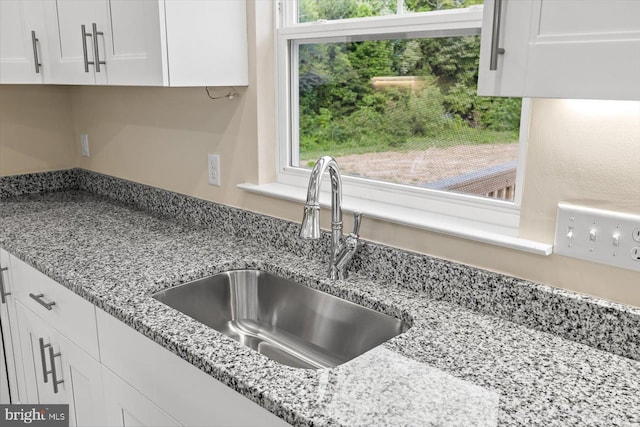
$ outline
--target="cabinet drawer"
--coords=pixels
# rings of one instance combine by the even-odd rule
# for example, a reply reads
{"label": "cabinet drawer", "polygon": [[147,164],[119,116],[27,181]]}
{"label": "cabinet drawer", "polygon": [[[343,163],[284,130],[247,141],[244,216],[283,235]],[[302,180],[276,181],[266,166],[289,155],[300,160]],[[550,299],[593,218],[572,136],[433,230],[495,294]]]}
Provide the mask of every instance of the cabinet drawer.
{"label": "cabinet drawer", "polygon": [[95,312],[95,307],[90,303],[66,288],[15,257],[11,257],[11,262],[16,299],[20,301],[47,323],[56,329],[98,361],[99,356]]}

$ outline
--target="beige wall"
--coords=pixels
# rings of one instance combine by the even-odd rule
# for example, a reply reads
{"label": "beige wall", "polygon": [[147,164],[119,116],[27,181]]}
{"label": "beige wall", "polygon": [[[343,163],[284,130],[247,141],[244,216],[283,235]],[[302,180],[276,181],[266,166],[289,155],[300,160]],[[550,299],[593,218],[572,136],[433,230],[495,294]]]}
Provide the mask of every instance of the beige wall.
{"label": "beige wall", "polygon": [[[247,193],[236,188],[242,182],[267,182],[274,177],[275,151],[273,44],[271,2],[249,2],[250,86],[239,89],[240,97],[233,100],[210,100],[202,88],[182,89],[156,88],[78,87],[57,89],[42,87],[34,90],[67,92],[71,101],[67,113],[73,128],[70,133],[74,154],[65,156],[70,164],[194,196],[292,220],[300,220],[302,208],[298,204]],[[564,200],[640,214],[640,103],[535,100],[534,104],[521,219],[521,236],[552,243],[556,204]],[[520,277],[640,306],[640,273],[556,256],[543,257],[423,231],[365,218],[361,229],[364,238]],[[208,186],[206,175],[206,153],[220,153],[222,162],[222,188]],[[78,140],[81,133],[89,134],[91,158],[80,157]],[[23,170],[41,170],[38,161],[23,164]],[[33,88],[16,88],[17,94],[33,92]],[[14,143],[3,139],[0,148]],[[215,94],[226,93],[224,87]],[[6,109],[4,98],[0,107]],[[33,108],[39,108],[32,98]]]}
{"label": "beige wall", "polygon": [[0,175],[4,176],[37,171],[46,171],[74,167],[74,133],[72,125],[71,100],[69,89],[63,86],[28,86],[0,85]]}
{"label": "beige wall", "polygon": [[[73,110],[76,140],[82,132],[88,134],[91,152],[90,158],[82,157],[77,149],[76,163],[79,167],[211,200],[237,205],[241,196],[233,184],[245,180],[257,181],[255,89],[238,89],[240,96],[232,100],[224,99],[210,100],[203,88],[141,88],[77,87],[72,90]],[[207,153],[218,153],[221,157],[221,187],[209,186],[207,178]],[[226,88],[213,92],[226,93]]]}
{"label": "beige wall", "polygon": [[[640,214],[640,102],[622,101],[552,100],[537,99],[533,104],[521,215],[520,234],[523,238],[553,243],[557,203],[563,201],[593,207]],[[546,283],[640,306],[640,273],[558,256],[552,256],[522,267],[523,276]]]}
{"label": "beige wall", "polygon": [[[240,95],[233,99],[210,99],[204,88],[96,87],[82,86],[72,88],[73,112],[76,140],[82,132],[89,135],[92,156],[87,158],[76,155],[79,167],[235,206],[242,206],[245,193],[236,188],[237,183],[265,181],[275,176],[274,161],[275,157],[274,88],[271,1],[248,2],[249,54],[249,87],[235,88]],[[207,153],[218,153],[221,159],[221,187],[209,186],[207,176]],[[210,88],[213,97],[228,94],[229,88]]]}
{"label": "beige wall", "polygon": [[640,214],[640,102],[628,101],[558,100],[536,99],[534,104],[527,157],[526,190],[523,195],[521,219],[521,236],[540,241],[553,241],[557,202],[564,201],[600,208]]}

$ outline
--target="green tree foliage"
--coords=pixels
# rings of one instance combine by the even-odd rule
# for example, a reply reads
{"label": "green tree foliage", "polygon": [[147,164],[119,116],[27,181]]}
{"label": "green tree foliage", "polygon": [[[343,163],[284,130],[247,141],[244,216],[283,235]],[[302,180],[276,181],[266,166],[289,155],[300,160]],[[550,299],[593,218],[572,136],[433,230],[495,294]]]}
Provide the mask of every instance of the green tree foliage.
{"label": "green tree foliage", "polygon": [[463,8],[478,4],[483,4],[484,0],[404,0],[406,10],[414,12],[424,12],[428,11],[449,9],[458,8]]}
{"label": "green tree foliage", "polygon": [[396,0],[300,0],[298,3],[298,18],[299,22],[312,22],[323,19],[326,20],[332,20],[353,18],[375,16],[391,14],[396,12]]}
{"label": "green tree foliage", "polygon": [[[439,140],[462,143],[484,143],[516,141],[519,126],[520,100],[504,98],[485,98],[476,96],[479,55],[479,36],[441,38],[385,40],[307,44],[299,45],[300,144],[301,154],[323,151],[360,152],[401,149],[408,143],[422,142],[427,145]],[[339,19],[385,14],[395,8],[396,0],[301,0],[299,10],[300,20]],[[405,9],[420,12],[479,4],[483,0],[405,0]],[[411,76],[419,80],[414,87],[404,86],[376,87],[373,82],[374,77],[396,77]]]}

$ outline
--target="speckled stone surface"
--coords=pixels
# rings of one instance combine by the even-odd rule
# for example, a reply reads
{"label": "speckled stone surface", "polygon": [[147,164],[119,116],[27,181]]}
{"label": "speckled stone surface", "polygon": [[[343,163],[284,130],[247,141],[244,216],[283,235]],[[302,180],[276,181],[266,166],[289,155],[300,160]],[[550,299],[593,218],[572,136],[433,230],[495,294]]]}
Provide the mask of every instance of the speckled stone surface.
{"label": "speckled stone surface", "polygon": [[0,177],[0,198],[15,196],[25,194],[29,194],[55,191],[78,188],[78,182],[79,170],[73,169],[69,170],[35,173]]}
{"label": "speckled stone surface", "polygon": [[[551,333],[640,361],[640,309],[633,308],[580,294],[518,279],[451,262],[374,243],[363,241],[359,251],[353,259],[350,269],[376,281],[396,285],[423,292],[431,298],[445,300],[475,311],[492,315],[538,330]],[[311,259],[328,261],[329,234],[319,241],[310,241],[297,238],[298,224],[213,203],[112,177],[78,169],[76,173],[79,187],[190,224],[210,226],[239,238],[251,237],[255,240]]]}
{"label": "speckled stone surface", "polygon": [[[0,203],[0,245],[47,275],[291,424],[298,425],[518,425],[563,426],[640,425],[640,362],[509,321],[534,316],[531,327],[564,331],[574,339],[581,334],[570,330],[577,325],[611,321],[615,326],[599,327],[633,339],[637,352],[637,309],[609,303],[422,256],[367,243],[353,266],[356,272],[346,282],[325,279],[326,264],[312,259],[314,251],[321,250],[323,242],[299,250],[287,235],[263,239],[261,226],[275,233],[291,232],[293,224],[157,190],[157,197],[147,188],[82,171],[75,173],[79,187],[93,190],[72,190],[4,198]],[[316,371],[287,368],[149,297],[153,292],[214,273],[234,268],[260,268],[411,322],[409,331],[337,368]],[[596,338],[604,348],[612,333],[605,332]],[[552,318],[543,314],[554,308],[561,311]],[[514,301],[508,308],[500,309],[502,300]],[[245,231],[238,230],[238,221],[245,221]],[[174,212],[181,221],[170,219]]]}

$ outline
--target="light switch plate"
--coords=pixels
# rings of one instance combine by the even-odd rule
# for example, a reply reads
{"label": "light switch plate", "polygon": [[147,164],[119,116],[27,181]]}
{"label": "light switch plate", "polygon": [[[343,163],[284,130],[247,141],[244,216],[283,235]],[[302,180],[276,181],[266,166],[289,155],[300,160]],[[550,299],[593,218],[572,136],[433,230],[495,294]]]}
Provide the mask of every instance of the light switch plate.
{"label": "light switch plate", "polygon": [[640,215],[636,215],[581,206],[561,202],[558,206],[554,248],[554,253],[561,255],[577,258],[633,270],[640,271],[640,257],[636,254],[640,253]]}

